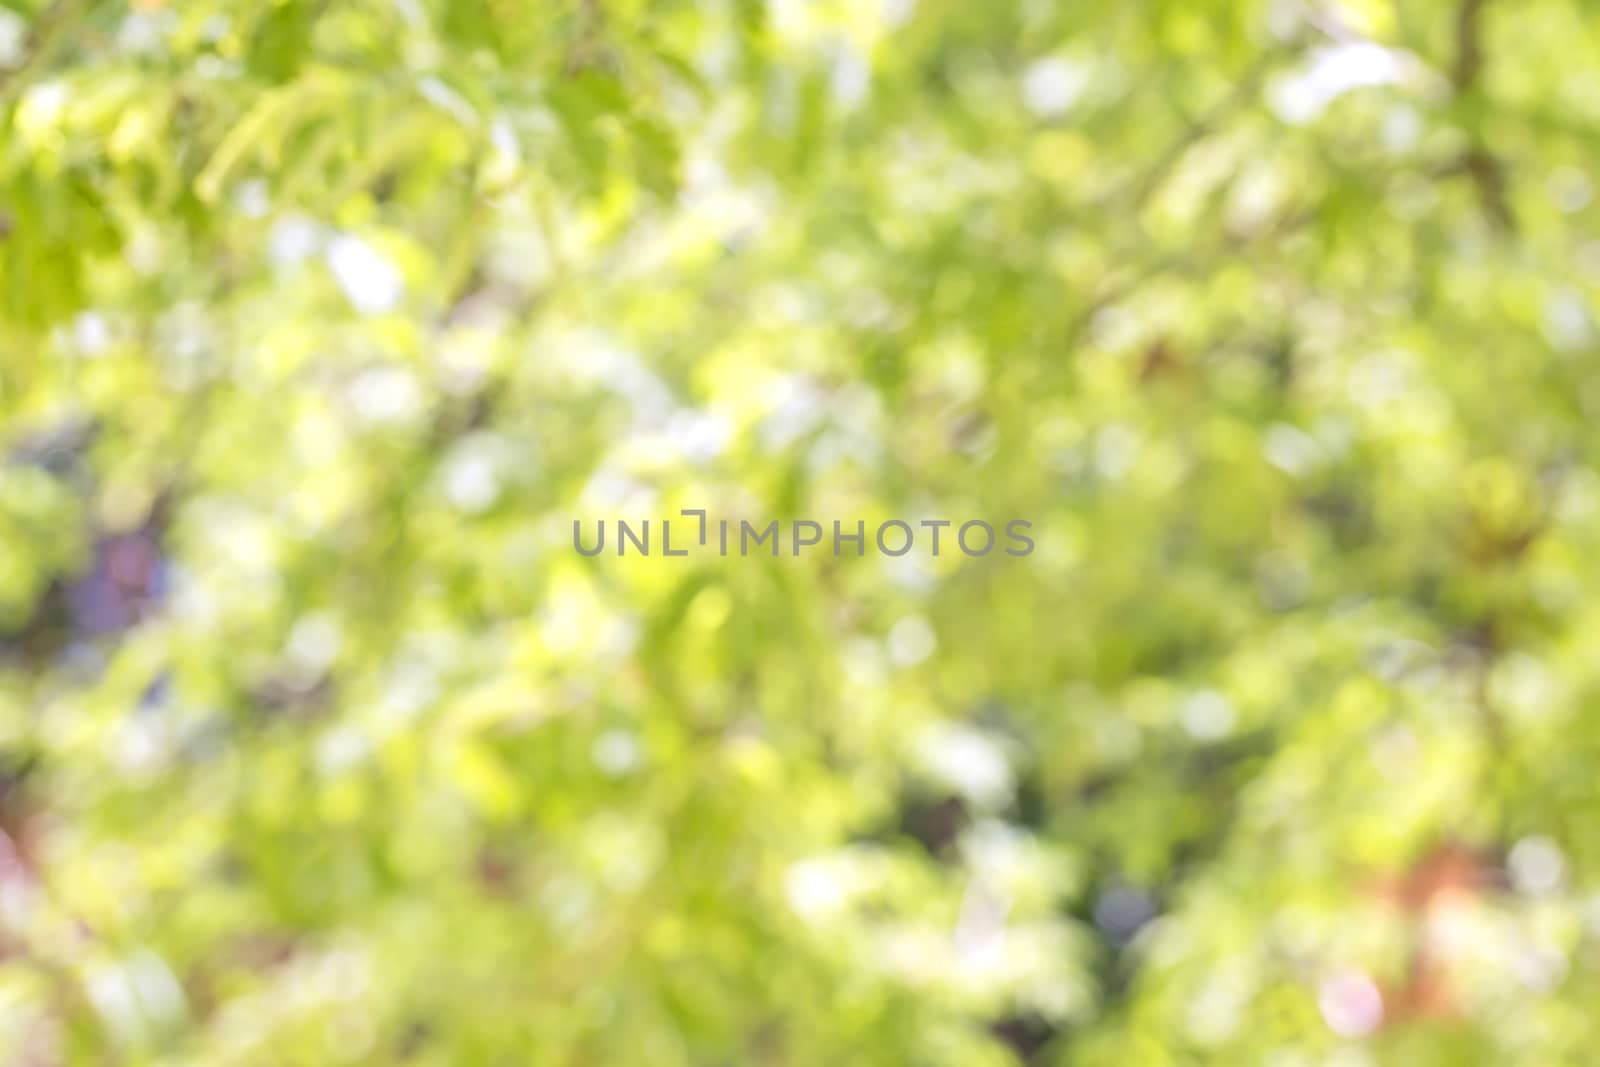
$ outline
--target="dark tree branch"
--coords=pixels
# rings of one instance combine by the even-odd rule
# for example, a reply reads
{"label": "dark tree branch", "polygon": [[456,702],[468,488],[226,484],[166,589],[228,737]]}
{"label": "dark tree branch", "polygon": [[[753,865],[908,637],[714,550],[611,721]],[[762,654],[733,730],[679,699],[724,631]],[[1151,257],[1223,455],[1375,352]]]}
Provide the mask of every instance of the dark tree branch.
{"label": "dark tree branch", "polygon": [[29,29],[21,61],[9,70],[0,71],[0,97],[9,92],[15,84],[20,84],[31,70],[43,61],[55,42],[58,32],[77,6],[78,0],[54,0],[35,19]]}
{"label": "dark tree branch", "polygon": [[[1461,157],[1461,168],[1475,186],[1484,211],[1493,226],[1503,233],[1512,233],[1516,227],[1508,193],[1504,163],[1489,150],[1480,133],[1474,132],[1472,146]],[[1482,35],[1482,20],[1489,0],[1462,0],[1456,19],[1456,49],[1451,79],[1457,98],[1467,97],[1476,92],[1486,61]]]}
{"label": "dark tree branch", "polygon": [[1475,85],[1485,63],[1481,34],[1481,19],[1488,0],[1464,0],[1457,12],[1456,31],[1456,54],[1452,77],[1452,82],[1458,93],[1466,92]]}

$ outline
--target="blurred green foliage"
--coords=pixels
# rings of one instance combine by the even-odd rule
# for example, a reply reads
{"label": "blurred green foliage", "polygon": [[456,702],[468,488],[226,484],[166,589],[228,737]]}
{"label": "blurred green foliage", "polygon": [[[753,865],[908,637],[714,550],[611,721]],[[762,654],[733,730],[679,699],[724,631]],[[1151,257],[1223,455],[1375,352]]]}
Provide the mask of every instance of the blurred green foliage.
{"label": "blurred green foliage", "polygon": [[[1600,353],[1594,316],[1600,283],[1600,23],[1587,0],[993,0],[132,0],[0,4],[0,1063],[23,1065],[745,1065],[1592,1065],[1600,970]],[[1033,556],[580,558],[570,520],[671,515],[688,506],[730,518],[1033,520]]]}

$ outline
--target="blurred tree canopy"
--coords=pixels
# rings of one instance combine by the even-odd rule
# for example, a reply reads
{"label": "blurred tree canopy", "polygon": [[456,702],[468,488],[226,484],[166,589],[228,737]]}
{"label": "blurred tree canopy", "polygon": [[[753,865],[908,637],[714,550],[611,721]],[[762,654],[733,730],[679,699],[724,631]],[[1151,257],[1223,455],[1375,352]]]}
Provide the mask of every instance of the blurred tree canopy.
{"label": "blurred tree canopy", "polygon": [[[52,1065],[800,1065],[1591,1065],[1600,1039],[1600,441],[1599,18],[1586,0],[1149,0],[1121,3],[928,0],[5,0],[0,6],[0,1063]],[[1032,520],[1033,556],[579,557],[570,522],[699,509],[734,518]]]}

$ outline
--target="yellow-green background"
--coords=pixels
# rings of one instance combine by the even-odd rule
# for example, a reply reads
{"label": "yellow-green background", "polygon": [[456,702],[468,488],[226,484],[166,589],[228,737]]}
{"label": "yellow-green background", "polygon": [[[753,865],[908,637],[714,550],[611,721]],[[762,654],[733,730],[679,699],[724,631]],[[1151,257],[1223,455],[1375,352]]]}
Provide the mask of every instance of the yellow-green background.
{"label": "yellow-green background", "polygon": [[[1585,0],[678,0],[59,0],[0,3],[0,1064],[54,1065],[1008,1065],[1592,1065],[1600,1054],[1600,444],[1599,11]],[[737,520],[1031,519],[1032,556],[579,558],[570,521],[671,516],[686,506]]]}

